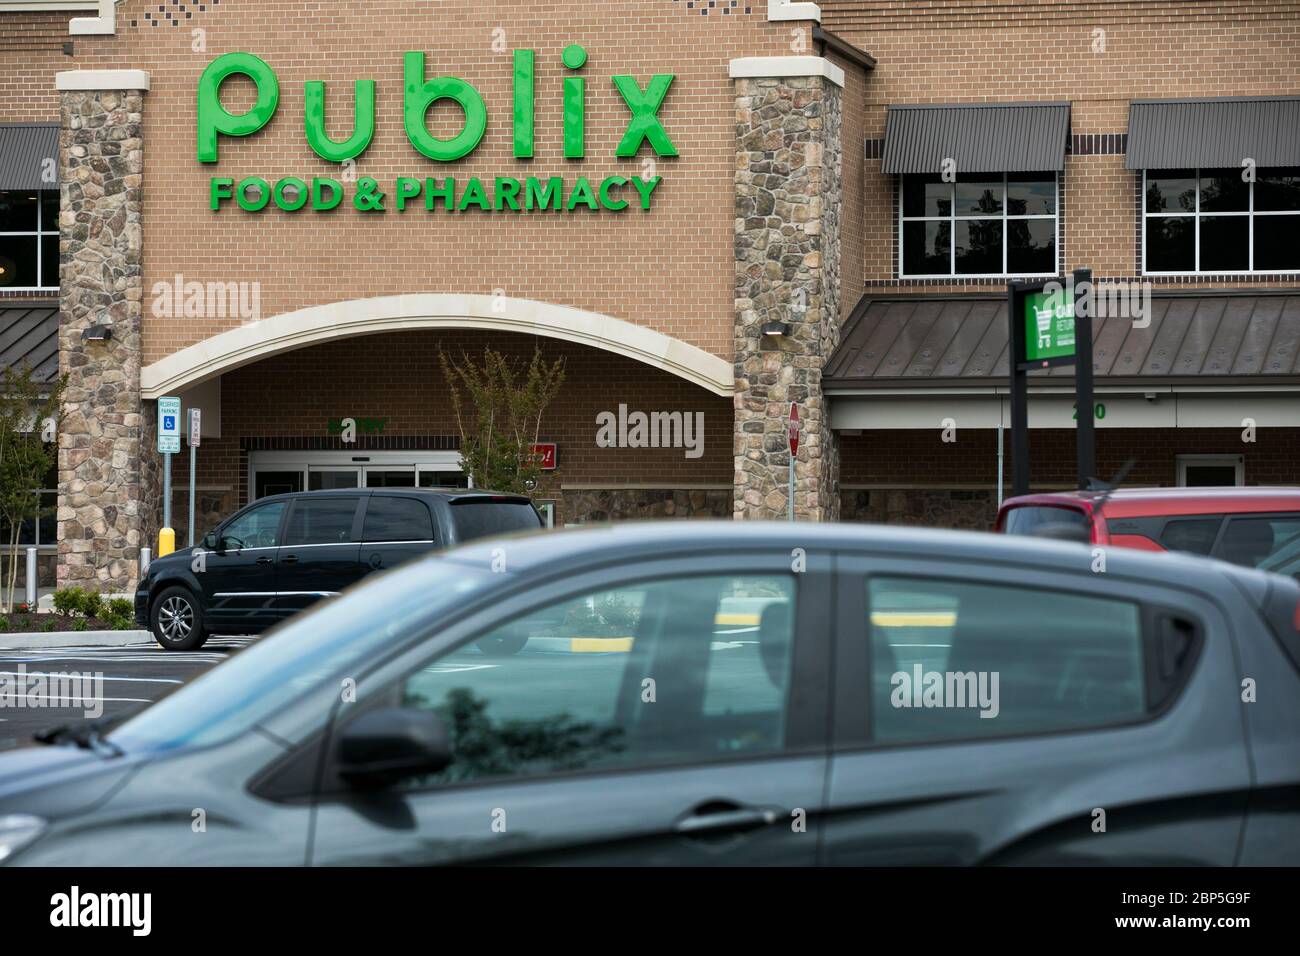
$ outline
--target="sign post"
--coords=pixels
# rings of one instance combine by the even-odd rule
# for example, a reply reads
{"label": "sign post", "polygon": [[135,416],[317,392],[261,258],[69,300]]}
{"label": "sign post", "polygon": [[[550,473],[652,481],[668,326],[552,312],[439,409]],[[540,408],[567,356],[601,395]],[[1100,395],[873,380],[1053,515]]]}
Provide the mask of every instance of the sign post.
{"label": "sign post", "polygon": [[170,553],[174,550],[175,533],[171,526],[171,455],[180,451],[179,424],[181,405],[179,397],[167,396],[158,399],[157,449],[163,456],[164,507],[163,526],[159,533],[159,544],[158,553],[160,557]]}
{"label": "sign post", "polygon": [[795,468],[801,428],[797,403],[792,401],[788,432],[788,440],[790,453],[788,475],[788,518],[791,522],[795,521],[795,489],[796,485]]}
{"label": "sign post", "polygon": [[193,547],[195,543],[196,468],[196,453],[201,441],[201,409],[193,406],[189,411],[188,443],[190,451],[189,476],[188,525],[188,546]]}
{"label": "sign post", "polygon": [[1092,332],[1088,304],[1091,300],[1091,270],[1077,269],[1070,285],[1060,279],[1008,283],[1008,312],[1011,355],[1010,386],[1012,496],[1028,494],[1029,481],[1028,371],[1073,364],[1076,370],[1077,467],[1079,487],[1083,488],[1095,471],[1095,436],[1093,420],[1092,353]]}

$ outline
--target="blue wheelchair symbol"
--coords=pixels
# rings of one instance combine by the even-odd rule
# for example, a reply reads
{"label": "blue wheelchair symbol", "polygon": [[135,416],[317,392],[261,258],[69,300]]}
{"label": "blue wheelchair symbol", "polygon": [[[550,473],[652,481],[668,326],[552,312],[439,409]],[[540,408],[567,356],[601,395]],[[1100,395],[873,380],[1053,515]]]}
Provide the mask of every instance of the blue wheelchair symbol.
{"label": "blue wheelchair symbol", "polygon": [[176,416],[172,415],[164,415],[163,420],[163,431],[173,431],[177,429]]}

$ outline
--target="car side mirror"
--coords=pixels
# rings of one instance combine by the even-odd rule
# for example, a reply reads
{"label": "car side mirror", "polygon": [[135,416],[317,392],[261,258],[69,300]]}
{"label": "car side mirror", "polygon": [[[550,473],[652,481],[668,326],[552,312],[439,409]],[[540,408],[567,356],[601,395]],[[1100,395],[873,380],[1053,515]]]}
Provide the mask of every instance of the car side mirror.
{"label": "car side mirror", "polygon": [[202,546],[204,550],[216,552],[220,551],[220,543],[215,531],[210,531],[203,537]]}
{"label": "car side mirror", "polygon": [[416,708],[387,708],[368,712],[347,725],[341,735],[336,754],[339,775],[350,784],[361,789],[383,788],[412,777],[436,773],[446,768],[454,760],[445,726],[434,713]]}

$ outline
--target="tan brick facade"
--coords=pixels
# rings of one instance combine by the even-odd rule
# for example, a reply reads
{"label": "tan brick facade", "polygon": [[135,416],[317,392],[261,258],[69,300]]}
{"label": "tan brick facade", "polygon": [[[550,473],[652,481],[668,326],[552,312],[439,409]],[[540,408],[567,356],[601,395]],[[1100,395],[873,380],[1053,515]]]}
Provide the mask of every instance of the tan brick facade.
{"label": "tan brick facade", "polygon": [[[1075,144],[1062,176],[1059,261],[1064,269],[1088,265],[1098,278],[1135,276],[1139,269],[1139,175],[1123,166],[1129,103],[1134,98],[1300,94],[1300,0],[1173,2],[932,0],[823,0],[822,26],[877,60],[873,70],[814,40],[811,21],[769,20],[768,0],[578,0],[561,4],[384,1],[306,4],[298,0],[213,0],[154,5],[124,0],[114,36],[68,36],[68,13],[0,13],[0,122],[60,120],[56,71],[142,70],[150,77],[143,99],[142,328],[123,367],[147,369],[215,336],[315,306],[411,294],[491,296],[593,313],[661,334],[664,349],[687,345],[735,372],[738,392],[704,387],[661,366],[560,337],[419,325],[287,350],[252,362],[233,355],[221,375],[221,437],[204,441],[199,468],[201,524],[248,500],[248,456],[259,449],[332,449],[328,419],[350,414],[385,418],[384,440],[364,438],[360,448],[446,447],[455,434],[436,350],[493,346],[523,357],[536,345],[567,362],[568,381],[543,423],[547,438],[560,443],[560,464],[541,494],[558,502],[559,521],[664,515],[776,515],[783,510],[784,466],[773,420],[793,396],[813,411],[814,436],[801,460],[802,517],[915,518],[973,524],[988,504],[863,500],[887,486],[946,485],[920,490],[942,496],[989,485],[988,458],[939,448],[943,463],[916,454],[906,433],[837,439],[825,423],[820,369],[863,292],[1001,289],[1002,280],[928,282],[898,278],[898,178],[881,174],[881,143],[889,104],[1068,101]],[[816,91],[835,112],[810,154],[794,127],[767,130],[813,166],[832,235],[811,243],[805,217],[763,224],[809,266],[772,286],[782,296],[801,284],[814,300],[813,329],[778,346],[757,339],[736,283],[745,265],[736,236],[756,226],[739,213],[748,130],[737,107],[767,76],[729,77],[733,60],[827,59],[833,71],[777,78],[786,89]],[[396,177],[551,177],[601,179],[661,175],[649,209],[549,212],[395,210],[390,204]],[[482,141],[467,158],[441,165],[417,153],[404,131],[402,56],[424,50],[427,76],[462,76],[483,95],[489,120]],[[276,116],[252,137],[221,137],[219,163],[196,160],[196,86],[207,64],[235,50],[255,54],[273,67],[281,88]],[[210,178],[315,177],[376,179],[391,208],[367,214],[345,202],[333,212],[209,209]],[[704,412],[706,452],[692,460],[676,449],[597,449],[594,417],[622,403],[634,409]],[[352,132],[354,80],[376,80],[376,133],[352,169],[318,159],[304,136],[304,83],[326,81],[326,128],[337,141]],[[633,158],[614,155],[631,116],[610,76],[667,74],[675,79],[657,115],[679,155],[660,156],[646,143]],[[257,314],[165,315],[156,307],[179,275],[188,283],[257,283]],[[512,150],[512,55],[516,48],[536,51],[535,159],[516,159]],[[585,158],[564,159],[563,81],[586,78]],[[1300,287],[1300,277],[1209,277],[1156,287]],[[448,138],[463,124],[460,109],[442,100],[425,117],[432,134]],[[253,105],[253,83],[236,75],[221,88],[224,107],[236,114]],[[161,502],[143,499],[127,540],[153,541]],[[1146,431],[1105,432],[1098,445],[1105,463]],[[174,526],[184,529],[185,455],[175,464]],[[745,438],[762,428],[766,443],[751,474],[743,466]],[[135,479],[146,492],[157,484],[157,456],[147,455]],[[155,403],[140,401],[140,441],[151,442]],[[560,62],[570,43],[584,47],[587,64],[575,71]],[[1296,451],[1295,435],[1278,435],[1267,448]],[[896,471],[878,475],[874,458],[883,447]]]}

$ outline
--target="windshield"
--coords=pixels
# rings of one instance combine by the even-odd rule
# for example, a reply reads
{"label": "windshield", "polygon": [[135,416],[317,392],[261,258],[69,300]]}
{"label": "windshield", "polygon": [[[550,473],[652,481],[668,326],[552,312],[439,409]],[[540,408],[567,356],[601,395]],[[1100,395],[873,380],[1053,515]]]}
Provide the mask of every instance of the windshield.
{"label": "windshield", "polygon": [[1066,525],[1086,527],[1088,523],[1088,517],[1084,512],[1070,507],[1040,506],[1019,506],[1008,510],[1005,518],[1004,533],[1014,535],[1032,535],[1045,526]]}
{"label": "windshield", "polygon": [[372,655],[426,623],[467,595],[482,590],[495,575],[480,569],[436,558],[378,577],[294,618],[267,636],[114,729],[108,739],[125,750],[160,750],[217,743],[245,732],[284,705],[356,668],[355,661]]}

